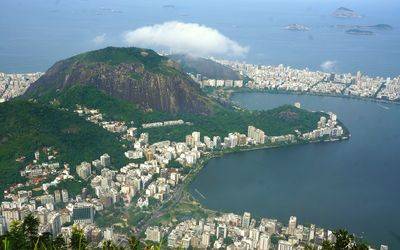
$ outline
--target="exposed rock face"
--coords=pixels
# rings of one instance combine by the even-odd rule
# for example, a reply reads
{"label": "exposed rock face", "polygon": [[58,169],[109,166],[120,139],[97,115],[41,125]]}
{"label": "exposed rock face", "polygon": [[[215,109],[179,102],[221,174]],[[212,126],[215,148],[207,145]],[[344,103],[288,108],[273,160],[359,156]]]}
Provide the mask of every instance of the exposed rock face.
{"label": "exposed rock face", "polygon": [[81,54],[65,60],[60,61],[55,64],[39,79],[27,90],[26,96],[31,97],[39,97],[53,91],[61,91],[72,86],[77,84],[86,85],[92,85],[114,97],[124,99],[136,104],[146,109],[153,109],[173,113],[186,113],[209,114],[215,104],[214,100],[204,94],[196,83],[189,78],[186,74],[181,71],[176,63],[164,57],[160,56],[153,51],[135,48],[117,48],[109,47],[104,49]]}

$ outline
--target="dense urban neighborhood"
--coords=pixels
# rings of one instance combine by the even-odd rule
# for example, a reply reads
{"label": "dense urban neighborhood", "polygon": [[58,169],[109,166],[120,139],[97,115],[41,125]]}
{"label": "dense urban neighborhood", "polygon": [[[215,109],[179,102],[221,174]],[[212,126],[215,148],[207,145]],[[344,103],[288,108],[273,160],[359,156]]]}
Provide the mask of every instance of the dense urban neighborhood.
{"label": "dense urban neighborhood", "polygon": [[[248,134],[241,134],[233,131],[224,138],[204,136],[195,131],[187,136],[184,142],[161,141],[149,145],[149,133],[136,134],[138,129],[120,121],[107,121],[99,110],[77,105],[74,111],[88,121],[118,135],[121,139],[131,141],[132,148],[122,152],[131,162],[124,166],[113,166],[113,160],[106,152],[90,162],[84,162],[74,167],[65,162],[59,162],[57,147],[38,148],[33,157],[27,156],[20,157],[15,161],[24,162],[26,166],[20,173],[27,181],[23,183],[15,183],[4,192],[4,200],[1,204],[0,233],[5,234],[15,220],[21,220],[28,214],[33,213],[40,221],[39,233],[49,232],[55,235],[63,235],[67,241],[75,225],[79,225],[84,231],[93,246],[100,245],[105,239],[123,244],[127,242],[127,236],[120,230],[124,225],[118,230],[118,223],[108,223],[103,227],[97,224],[97,219],[107,212],[129,207],[136,214],[154,215],[174,200],[179,201],[183,187],[188,181],[191,173],[201,168],[202,164],[198,164],[201,159],[220,152],[270,146],[289,145],[294,143],[341,139],[346,138],[343,128],[338,124],[336,115],[331,113],[321,117],[314,131],[277,136],[268,136],[267,131],[263,131],[253,126],[248,126]],[[246,212],[242,219],[238,215],[226,214],[215,218],[212,212],[209,218],[206,212],[205,217],[198,222],[194,219],[161,226],[146,224],[146,216],[136,219],[137,225],[133,231],[145,233],[146,240],[160,242],[167,238],[167,247],[174,248],[182,247],[205,248],[212,247],[216,248],[227,247],[231,249],[267,249],[273,245],[279,249],[295,249],[305,244],[321,245],[324,240],[332,240],[332,232],[312,226],[308,228],[296,224],[295,216],[287,227],[273,219],[262,219],[261,224],[256,227],[256,221]],[[162,121],[150,124],[143,124],[142,127],[167,126],[181,125],[185,121]],[[71,187],[80,183],[82,187],[72,191]],[[270,242],[272,238],[279,238],[278,242]],[[300,109],[300,103],[294,104]]]}
{"label": "dense urban neighborhood", "polygon": [[[78,227],[88,240],[90,246],[94,248],[103,246],[106,241],[122,247],[128,247],[130,234],[134,234],[144,242],[154,242],[170,249],[257,249],[261,250],[329,249],[325,247],[336,242],[338,236],[333,230],[321,228],[316,225],[301,225],[294,214],[287,224],[272,218],[257,218],[246,212],[242,215],[213,211],[203,207],[185,188],[210,158],[221,156],[226,153],[297,144],[348,139],[350,134],[338,120],[337,115],[331,112],[321,113],[313,131],[295,130],[288,134],[274,135],[251,124],[247,124],[247,133],[232,131],[225,136],[209,135],[194,130],[181,141],[165,140],[157,141],[151,140],[152,133],[158,129],[182,128],[191,129],[195,124],[184,119],[165,119],[138,124],[133,121],[112,119],[99,109],[77,104],[71,109],[62,107],[55,98],[49,102],[59,110],[72,113],[116,136],[124,144],[124,151],[119,152],[126,161],[126,165],[118,165],[108,152],[103,152],[96,158],[73,165],[59,159],[59,148],[52,146],[37,148],[33,155],[20,156],[14,160],[24,166],[19,172],[23,182],[14,183],[5,190],[1,204],[0,236],[12,229],[14,221],[23,220],[31,213],[39,220],[39,234],[50,233],[54,236],[61,236],[69,244],[74,230]],[[239,72],[246,80],[209,79],[199,74],[189,74],[201,87],[283,91],[329,95],[351,96],[396,101],[400,98],[400,78],[387,79],[364,76],[359,72],[354,76],[350,74],[337,74],[294,69],[280,65],[276,67],[255,65],[228,61],[216,61]],[[2,74],[0,78],[1,102],[6,101],[23,94],[30,85],[40,77],[43,73],[25,74]],[[166,219],[170,212],[183,209],[185,215]],[[301,103],[295,102],[292,107],[301,111]],[[295,115],[289,111],[283,115],[289,117]],[[380,249],[385,250],[388,246],[382,245]]]}
{"label": "dense urban neighborhood", "polygon": [[210,79],[205,79],[200,75],[191,75],[195,80],[205,87],[247,88],[255,90],[264,90],[328,95],[350,97],[371,98],[379,100],[398,101],[400,98],[400,77],[390,78],[374,77],[370,77],[359,72],[355,76],[349,73],[345,74],[328,73],[320,71],[311,71],[307,69],[296,69],[282,65],[274,66],[257,65],[223,60],[217,60],[217,62],[239,71],[243,76],[247,76],[249,79],[247,83],[242,80]]}

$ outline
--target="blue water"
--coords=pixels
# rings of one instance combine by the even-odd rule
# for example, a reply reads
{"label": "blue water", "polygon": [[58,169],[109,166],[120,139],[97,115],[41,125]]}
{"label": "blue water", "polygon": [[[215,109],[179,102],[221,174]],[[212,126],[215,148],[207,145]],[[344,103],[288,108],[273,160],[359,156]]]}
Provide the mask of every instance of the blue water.
{"label": "blue water", "polygon": [[233,154],[211,160],[200,173],[190,186],[194,196],[198,194],[192,190],[197,189],[207,198],[197,197],[205,206],[213,209],[236,212],[251,211],[254,215],[275,218],[286,223],[291,215],[296,215],[301,223],[315,223],[320,226],[332,229],[345,228],[365,238],[376,245],[384,243],[389,244],[390,249],[400,249],[399,211],[400,203],[400,152],[400,105],[383,104],[387,109],[377,103],[352,99],[313,96],[277,95],[261,93],[236,94],[233,99],[249,109],[269,109],[284,104],[300,101],[303,107],[312,110],[334,111],[348,128],[352,135],[350,140],[341,142],[304,145]]}
{"label": "blue water", "polygon": [[[39,0],[32,1],[19,0],[0,0],[0,71],[13,72],[44,71],[56,61],[77,53],[110,45],[121,46],[125,45],[122,38],[123,32],[147,25],[151,25],[173,20],[199,23],[214,28],[244,46],[250,46],[250,52],[240,60],[262,64],[283,64],[301,68],[320,69],[320,65],[326,60],[337,61],[336,72],[353,72],[360,70],[371,75],[392,76],[400,75],[400,0],[369,0],[365,1],[355,0],[334,0],[330,1],[314,0],[221,0],[217,1],[171,0]],[[339,24],[377,24],[386,23],[395,27],[394,31],[380,32],[373,36],[352,36],[329,26]],[[342,20],[333,18],[329,15],[340,6],[352,8],[366,17],[359,20]],[[310,26],[311,32],[290,32],[282,28],[291,23],[298,23]],[[93,37],[106,33],[106,42],[101,45],[93,44]],[[164,5],[174,5],[174,8],[165,8]]]}

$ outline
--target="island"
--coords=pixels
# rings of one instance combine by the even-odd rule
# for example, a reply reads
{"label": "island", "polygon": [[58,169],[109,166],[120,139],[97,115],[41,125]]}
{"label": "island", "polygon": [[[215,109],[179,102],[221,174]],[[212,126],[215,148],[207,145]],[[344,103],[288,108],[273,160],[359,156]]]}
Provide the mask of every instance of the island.
{"label": "island", "polygon": [[303,25],[299,24],[291,24],[285,27],[286,30],[295,31],[308,31],[311,29]]}
{"label": "island", "polygon": [[359,18],[363,17],[354,11],[348,8],[342,7],[341,7],[337,9],[332,13],[332,17],[333,16],[337,18]]}
{"label": "island", "polygon": [[393,28],[391,25],[385,24],[367,25],[345,25],[341,24],[339,25],[331,26],[341,29],[369,29],[382,31],[386,31],[393,30]]}
{"label": "island", "polygon": [[346,34],[355,35],[374,35],[374,32],[368,30],[356,29],[348,29],[350,30],[346,30]]}

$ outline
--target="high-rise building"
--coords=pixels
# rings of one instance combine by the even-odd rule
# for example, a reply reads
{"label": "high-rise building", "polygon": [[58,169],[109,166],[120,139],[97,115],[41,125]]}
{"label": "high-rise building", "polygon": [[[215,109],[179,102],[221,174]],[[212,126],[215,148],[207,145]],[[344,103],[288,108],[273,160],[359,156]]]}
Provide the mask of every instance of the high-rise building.
{"label": "high-rise building", "polygon": [[292,235],[293,235],[297,225],[297,218],[295,216],[291,216],[289,220],[288,228],[287,230],[287,234]]}
{"label": "high-rise building", "polygon": [[145,143],[146,144],[148,144],[149,140],[149,134],[147,133],[141,133],[139,139],[141,141]]}
{"label": "high-rise building", "polygon": [[40,198],[39,198],[42,205],[50,204],[54,204],[55,200],[54,201],[54,196],[50,194],[45,195],[40,196]]}
{"label": "high-rise building", "polygon": [[1,214],[0,217],[0,236],[4,235],[5,234],[7,229],[6,220]]}
{"label": "high-rise building", "polygon": [[247,228],[250,226],[251,218],[251,214],[249,212],[245,212],[243,215],[242,220],[242,227]]}
{"label": "high-rise building", "polygon": [[103,154],[100,158],[100,159],[102,166],[107,167],[109,167],[111,164],[111,159],[109,155],[107,154]]}
{"label": "high-rise building", "polygon": [[220,224],[219,226],[218,224],[217,231],[217,239],[221,238],[224,239],[227,237],[227,228],[225,224]]}
{"label": "high-rise building", "polygon": [[249,232],[249,237],[253,243],[253,244],[255,248],[258,241],[259,241],[259,237],[260,233],[258,229],[254,228],[251,228]]}
{"label": "high-rise building", "polygon": [[294,249],[292,244],[289,242],[288,241],[280,240],[278,243],[278,250],[292,250]]}
{"label": "high-rise building", "polygon": [[16,220],[20,220],[21,218],[20,211],[16,209],[8,209],[6,210],[2,210],[2,215],[5,220],[7,229],[7,231],[12,222]]}
{"label": "high-rise building", "polygon": [[147,228],[145,234],[146,232],[146,240],[156,242],[160,242],[163,236],[161,230],[156,226],[154,227],[149,227]]}
{"label": "high-rise building", "polygon": [[187,135],[185,140],[186,144],[188,147],[192,147],[194,146],[194,142],[193,137],[192,135]]}
{"label": "high-rise building", "polygon": [[85,180],[89,178],[91,174],[91,164],[87,162],[82,162],[81,164],[76,167],[76,172],[78,176]]}
{"label": "high-rise building", "polygon": [[202,235],[201,241],[201,245],[205,248],[209,248],[208,247],[210,244],[210,234],[208,232],[204,232]]}
{"label": "high-rise building", "polygon": [[194,146],[200,143],[201,141],[201,137],[200,132],[195,131],[195,132],[192,133],[193,140],[194,142]]}
{"label": "high-rise building", "polygon": [[254,143],[257,144],[263,144],[265,143],[265,139],[266,137],[265,132],[261,130],[256,128],[253,126],[248,126],[248,137],[252,139],[253,139]]}
{"label": "high-rise building", "polygon": [[62,198],[61,191],[59,190],[55,190],[54,193],[55,202],[58,203],[62,202]]}
{"label": "high-rise building", "polygon": [[309,234],[309,241],[314,240],[315,236],[315,225],[313,224],[311,224]]}
{"label": "high-rise building", "polygon": [[363,74],[359,71],[358,70],[356,77],[356,79],[357,83],[361,81],[362,75]]}
{"label": "high-rise building", "polygon": [[88,203],[78,203],[74,205],[73,210],[73,221],[76,223],[93,223],[94,219],[94,209],[92,205]]}
{"label": "high-rise building", "polygon": [[221,138],[218,136],[214,136],[213,138],[213,142],[214,146],[216,149],[220,149],[221,147]]}
{"label": "high-rise building", "polygon": [[69,201],[69,195],[67,190],[66,189],[62,189],[61,193],[62,195],[62,200],[65,204],[66,203]]}
{"label": "high-rise building", "polygon": [[269,250],[270,246],[270,236],[268,234],[262,233],[264,234],[261,234],[258,245],[258,250]]}
{"label": "high-rise building", "polygon": [[213,147],[213,143],[210,137],[206,136],[204,136],[204,144],[205,144],[207,148],[212,149]]}
{"label": "high-rise building", "polygon": [[61,222],[61,217],[59,213],[57,212],[53,212],[49,214],[48,219],[49,225],[50,223],[51,232],[54,237],[58,236],[61,232],[62,223]]}

